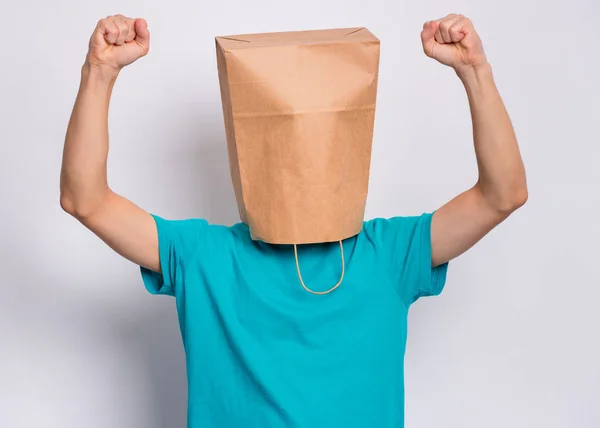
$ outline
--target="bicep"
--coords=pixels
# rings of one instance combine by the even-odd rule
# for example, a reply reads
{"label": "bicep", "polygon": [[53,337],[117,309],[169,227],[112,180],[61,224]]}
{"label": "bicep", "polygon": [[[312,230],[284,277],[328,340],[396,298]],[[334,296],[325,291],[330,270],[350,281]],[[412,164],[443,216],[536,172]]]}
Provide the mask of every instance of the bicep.
{"label": "bicep", "polygon": [[472,247],[505,218],[487,203],[479,188],[475,186],[454,198],[436,211],[432,217],[431,234],[432,258],[432,266],[437,266],[457,257]]}
{"label": "bicep", "polygon": [[156,224],[152,216],[147,212],[125,198],[113,192],[109,192],[105,200],[93,214],[81,220],[83,224],[100,238],[117,253],[136,264],[155,272],[161,273],[158,244],[158,234]]}

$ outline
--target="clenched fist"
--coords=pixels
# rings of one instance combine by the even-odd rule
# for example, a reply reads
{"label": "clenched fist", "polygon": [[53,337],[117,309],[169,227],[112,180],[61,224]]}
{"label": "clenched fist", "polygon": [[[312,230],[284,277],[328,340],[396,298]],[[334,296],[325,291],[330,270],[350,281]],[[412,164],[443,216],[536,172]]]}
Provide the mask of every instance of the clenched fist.
{"label": "clenched fist", "polygon": [[421,38],[425,54],[443,64],[452,67],[458,72],[465,68],[481,66],[487,62],[481,41],[471,21],[462,15],[452,14],[444,18],[433,21],[426,22],[423,27]]}
{"label": "clenched fist", "polygon": [[99,21],[89,43],[89,51],[87,55],[87,62],[92,66],[96,66],[104,68],[109,68],[117,71],[135,61],[148,53],[149,49],[150,37],[146,21],[142,19],[134,19],[119,15],[110,16]]}

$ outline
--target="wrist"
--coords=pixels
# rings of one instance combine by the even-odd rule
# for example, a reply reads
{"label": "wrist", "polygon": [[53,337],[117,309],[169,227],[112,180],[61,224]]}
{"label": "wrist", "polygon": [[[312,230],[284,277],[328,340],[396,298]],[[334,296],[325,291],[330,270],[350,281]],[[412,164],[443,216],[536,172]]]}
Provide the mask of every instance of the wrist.
{"label": "wrist", "polygon": [[488,83],[493,82],[493,75],[491,65],[487,61],[480,64],[460,67],[455,70],[458,76],[467,90],[467,91],[474,90]]}
{"label": "wrist", "polygon": [[104,66],[92,64],[90,62],[86,61],[82,67],[81,72],[81,86],[101,90],[106,90],[110,91],[114,85],[119,73],[119,70],[109,66]]}

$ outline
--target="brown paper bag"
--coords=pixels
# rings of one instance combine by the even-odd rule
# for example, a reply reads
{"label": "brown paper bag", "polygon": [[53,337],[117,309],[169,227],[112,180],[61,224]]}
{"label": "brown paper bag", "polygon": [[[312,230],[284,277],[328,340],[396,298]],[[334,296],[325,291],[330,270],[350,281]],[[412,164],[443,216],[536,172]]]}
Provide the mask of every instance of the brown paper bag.
{"label": "brown paper bag", "polygon": [[358,234],[362,228],[368,186],[379,64],[379,40],[365,28],[241,35],[216,38],[218,66],[231,173],[241,220],[249,226],[253,239],[275,244],[301,244],[339,241]]}

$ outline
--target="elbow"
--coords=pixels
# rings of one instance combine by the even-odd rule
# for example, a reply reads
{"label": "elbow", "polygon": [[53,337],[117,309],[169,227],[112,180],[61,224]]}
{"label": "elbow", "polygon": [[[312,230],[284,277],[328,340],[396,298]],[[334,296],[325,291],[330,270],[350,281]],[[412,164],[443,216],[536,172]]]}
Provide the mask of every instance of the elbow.
{"label": "elbow", "polygon": [[518,209],[525,205],[528,200],[529,195],[528,194],[528,190],[526,185],[524,185],[522,189],[519,190],[515,196],[514,206],[513,207],[513,211]]}
{"label": "elbow", "polygon": [[64,212],[74,217],[78,216],[77,215],[78,207],[76,194],[73,190],[73,186],[71,186],[63,170],[60,177],[60,193],[59,202],[60,206]]}
{"label": "elbow", "polygon": [[71,199],[66,196],[61,192],[60,198],[59,201],[61,207],[63,211],[70,215],[74,215],[74,204]]}
{"label": "elbow", "polygon": [[60,178],[60,191],[59,204],[63,211],[82,222],[97,211],[110,192],[109,186],[101,182],[98,184],[88,180],[74,180],[63,172]]}
{"label": "elbow", "polygon": [[61,191],[60,200],[60,205],[63,211],[75,218],[79,219],[83,217],[85,210],[77,203],[75,199],[66,194]]}
{"label": "elbow", "polygon": [[502,197],[496,202],[495,207],[498,212],[504,217],[507,217],[516,211],[520,208],[525,205],[528,199],[528,191],[525,185],[515,189],[511,190],[508,194]]}
{"label": "elbow", "polygon": [[486,188],[479,183],[478,182],[479,191],[486,203],[497,215],[500,219],[504,219],[520,208],[525,205],[528,199],[528,192],[526,184],[512,187],[512,188],[501,191],[495,190],[491,188]]}
{"label": "elbow", "polygon": [[[60,199],[60,205],[64,212],[65,212],[81,222],[84,223],[86,219],[90,218],[97,210],[99,205],[98,203],[94,203],[90,200],[82,200],[66,192],[61,192]],[[102,200],[102,198],[94,198],[94,200]]]}

